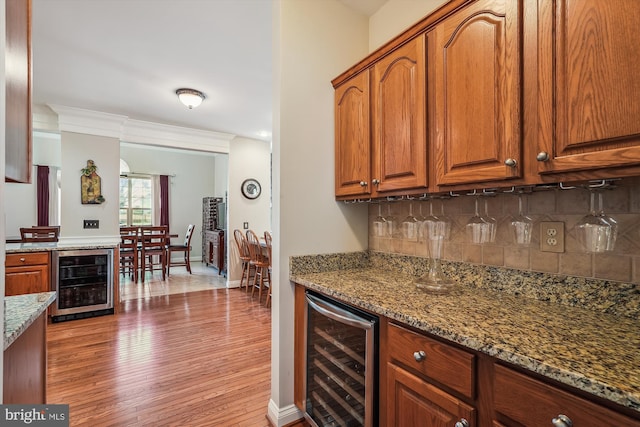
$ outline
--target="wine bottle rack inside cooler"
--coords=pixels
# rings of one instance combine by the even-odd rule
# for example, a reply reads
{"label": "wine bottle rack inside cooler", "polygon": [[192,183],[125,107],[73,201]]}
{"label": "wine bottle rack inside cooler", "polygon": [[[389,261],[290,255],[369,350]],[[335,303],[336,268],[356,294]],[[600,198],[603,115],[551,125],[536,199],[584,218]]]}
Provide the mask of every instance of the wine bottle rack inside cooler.
{"label": "wine bottle rack inside cooler", "polygon": [[[374,406],[376,370],[376,332],[377,318],[348,306],[320,298],[316,295],[311,295],[313,303],[308,305],[307,314],[307,377],[306,416],[309,421],[318,426],[375,426]],[[346,312],[353,321],[345,322],[340,317]],[[323,311],[316,310],[315,306],[320,306]],[[332,313],[328,315],[324,310],[328,310]],[[337,313],[337,317],[331,315]]]}

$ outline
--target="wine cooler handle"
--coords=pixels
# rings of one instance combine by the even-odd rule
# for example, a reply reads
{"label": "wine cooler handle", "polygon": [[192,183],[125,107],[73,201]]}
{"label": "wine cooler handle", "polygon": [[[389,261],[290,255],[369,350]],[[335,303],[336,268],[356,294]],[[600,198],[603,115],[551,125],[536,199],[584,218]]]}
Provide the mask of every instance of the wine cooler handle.
{"label": "wine cooler handle", "polygon": [[306,300],[310,307],[325,316],[342,323],[362,329],[372,329],[373,324],[363,320],[357,316],[341,308],[320,299],[307,293]]}

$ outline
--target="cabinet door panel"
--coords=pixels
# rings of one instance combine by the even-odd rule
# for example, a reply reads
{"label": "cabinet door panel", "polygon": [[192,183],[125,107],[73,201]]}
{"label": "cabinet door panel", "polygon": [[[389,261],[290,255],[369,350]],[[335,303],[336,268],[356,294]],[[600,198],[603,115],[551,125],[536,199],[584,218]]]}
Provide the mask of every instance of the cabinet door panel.
{"label": "cabinet door panel", "polygon": [[7,268],[5,276],[5,295],[9,296],[50,291],[49,269],[47,264],[31,266],[15,267]]}
{"label": "cabinet door panel", "polygon": [[387,421],[387,426],[398,426],[409,427],[413,426],[428,427],[450,427],[462,418],[466,419],[471,427],[475,426],[475,410],[470,406],[393,364],[387,363],[388,394]]}
{"label": "cabinet door panel", "polygon": [[379,181],[374,190],[380,192],[404,189],[427,188],[427,168],[425,97],[426,60],[424,35],[409,42],[375,64],[373,74],[372,100],[373,104],[373,156],[372,177]]}
{"label": "cabinet door panel", "polygon": [[369,71],[365,70],[334,90],[335,91],[335,196],[341,196],[358,195],[370,193],[370,146]]}
{"label": "cabinet door panel", "polygon": [[[429,45],[431,72],[429,77],[430,89],[433,95],[430,105],[430,114],[435,124],[436,158],[437,185],[460,184],[512,178],[520,176],[521,141],[520,128],[521,105],[520,94],[521,70],[519,48],[522,28],[518,1],[485,0],[477,2],[446,19],[429,33]],[[505,166],[506,159],[515,159],[515,167]]]}
{"label": "cabinet door panel", "polygon": [[539,51],[540,65],[538,106],[540,117],[539,149],[550,155],[550,160],[537,164],[540,173],[579,170],[636,164],[640,163],[640,94],[640,72],[637,67],[640,62],[640,33],[636,30],[640,19],[640,2],[633,0],[584,0],[578,1],[560,0],[553,2],[542,0],[538,2],[539,12]]}

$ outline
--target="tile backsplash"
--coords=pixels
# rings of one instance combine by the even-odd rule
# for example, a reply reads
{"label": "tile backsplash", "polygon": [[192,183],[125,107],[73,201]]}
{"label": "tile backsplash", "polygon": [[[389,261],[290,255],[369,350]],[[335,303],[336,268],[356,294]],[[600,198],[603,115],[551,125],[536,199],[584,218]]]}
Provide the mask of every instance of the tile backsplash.
{"label": "tile backsplash", "polygon": [[[487,201],[488,214],[498,221],[495,243],[475,244],[469,243],[465,231],[465,225],[474,214],[476,197],[468,195],[432,200],[434,214],[439,215],[443,206],[446,217],[452,221],[451,238],[444,243],[443,259],[483,265],[503,267],[522,270],[635,283],[640,283],[640,177],[614,181],[613,188],[602,190],[604,212],[615,219],[618,225],[618,234],[614,250],[602,253],[586,253],[577,240],[576,225],[590,210],[590,192],[585,188],[566,189],[554,188],[534,191],[523,196],[525,214],[534,221],[531,243],[525,246],[515,244],[510,227],[511,218],[518,214],[518,196],[511,193],[500,193],[490,196],[480,196],[480,210],[484,210],[484,200]],[[380,211],[383,217],[393,216],[399,225],[409,214],[409,208],[418,219],[429,214],[429,201],[405,200],[399,201],[384,201],[380,203],[371,203],[369,207],[369,249],[379,252],[425,257],[429,256],[426,242],[406,240],[401,234],[401,228],[392,236],[376,236],[373,223]],[[559,221],[564,223],[565,233],[565,249],[563,253],[544,252],[540,250],[540,221]]]}

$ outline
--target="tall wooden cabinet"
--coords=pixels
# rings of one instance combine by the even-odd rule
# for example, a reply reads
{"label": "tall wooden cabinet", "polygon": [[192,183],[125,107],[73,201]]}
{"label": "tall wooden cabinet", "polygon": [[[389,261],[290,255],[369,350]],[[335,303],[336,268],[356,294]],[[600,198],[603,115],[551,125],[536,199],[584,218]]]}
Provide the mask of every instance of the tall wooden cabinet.
{"label": "tall wooden cabinet", "polygon": [[202,262],[207,266],[211,265],[218,269],[220,275],[225,271],[226,267],[225,234],[224,225],[225,206],[224,199],[220,197],[203,197],[202,214]]}
{"label": "tall wooden cabinet", "polygon": [[562,0],[553,1],[538,0],[538,94],[538,172],[545,173],[595,169],[640,164],[640,154],[640,34],[637,29],[640,21],[640,2],[633,0],[582,0],[578,1]]}
{"label": "tall wooden cabinet", "polygon": [[5,9],[6,13],[4,30],[6,35],[5,68],[5,80],[6,112],[5,121],[6,125],[5,140],[5,181],[27,183],[31,182],[32,162],[32,121],[31,114],[32,92],[31,20],[31,0],[6,0]]}
{"label": "tall wooden cabinet", "polygon": [[520,62],[520,46],[523,26],[520,18],[521,0],[480,0],[449,16],[428,33],[429,68],[430,120],[434,124],[431,134],[431,142],[434,146],[436,174],[436,184],[441,185],[463,184],[507,179],[521,176],[521,93],[522,68]]}

